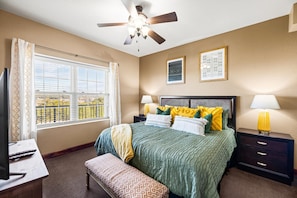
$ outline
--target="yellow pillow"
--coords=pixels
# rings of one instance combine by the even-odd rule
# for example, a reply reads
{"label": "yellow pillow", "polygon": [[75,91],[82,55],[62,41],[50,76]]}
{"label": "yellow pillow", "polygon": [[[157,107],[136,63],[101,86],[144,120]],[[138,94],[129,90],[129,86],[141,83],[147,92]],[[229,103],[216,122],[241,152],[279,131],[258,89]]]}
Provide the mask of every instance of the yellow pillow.
{"label": "yellow pillow", "polygon": [[196,108],[192,108],[181,106],[171,106],[165,105],[167,106],[158,106],[159,109],[163,111],[167,110],[168,108],[172,109],[170,111],[171,118],[172,116],[172,121],[174,121],[174,117],[177,115],[185,117],[193,118],[196,113],[199,110]]}
{"label": "yellow pillow", "polygon": [[212,115],[212,119],[211,130],[216,131],[222,131],[222,118],[223,108],[221,107],[210,107],[198,106],[199,111],[200,109],[201,117],[207,116],[206,115],[211,113]]}
{"label": "yellow pillow", "polygon": [[185,117],[193,118],[196,113],[199,110],[197,109],[187,107],[179,106],[173,106],[171,107],[171,111],[170,113],[172,117],[172,121],[174,122],[174,119],[176,115]]}
{"label": "yellow pillow", "polygon": [[193,118],[196,113],[198,110],[198,109],[191,108],[187,107],[180,107],[178,113],[179,117],[180,116],[186,117]]}

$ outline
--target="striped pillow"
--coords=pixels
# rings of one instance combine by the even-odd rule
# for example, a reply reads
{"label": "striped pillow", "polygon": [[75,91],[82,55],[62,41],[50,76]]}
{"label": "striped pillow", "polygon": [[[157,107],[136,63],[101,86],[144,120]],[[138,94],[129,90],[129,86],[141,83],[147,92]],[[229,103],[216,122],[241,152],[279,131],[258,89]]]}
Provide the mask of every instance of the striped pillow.
{"label": "striped pillow", "polygon": [[147,116],[146,120],[145,125],[149,125],[161,127],[165,128],[169,128],[171,124],[171,115],[166,115],[152,114],[148,113]]}
{"label": "striped pillow", "polygon": [[178,130],[195,134],[204,136],[205,130],[205,126],[208,122],[206,119],[202,118],[191,118],[179,116],[175,116],[175,118],[174,122],[172,126],[172,129]]}

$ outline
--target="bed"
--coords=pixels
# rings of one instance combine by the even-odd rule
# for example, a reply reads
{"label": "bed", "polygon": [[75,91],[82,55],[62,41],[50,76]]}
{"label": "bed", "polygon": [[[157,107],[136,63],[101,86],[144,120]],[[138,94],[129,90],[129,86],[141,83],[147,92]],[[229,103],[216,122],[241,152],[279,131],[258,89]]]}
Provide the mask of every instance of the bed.
{"label": "bed", "polygon": [[[169,188],[172,195],[188,198],[219,198],[218,186],[229,163],[236,145],[235,133],[236,125],[236,96],[161,96],[159,103],[162,106],[198,108],[196,106],[221,107],[227,111],[226,127],[219,131],[211,131],[203,136],[173,129],[150,125],[146,125],[145,122],[141,122],[130,124],[133,136],[132,145],[135,153],[134,158],[130,160],[130,164],[156,180],[164,184]],[[95,148],[98,156],[109,152],[118,157],[111,139],[110,128],[107,128],[99,135],[95,143]]]}

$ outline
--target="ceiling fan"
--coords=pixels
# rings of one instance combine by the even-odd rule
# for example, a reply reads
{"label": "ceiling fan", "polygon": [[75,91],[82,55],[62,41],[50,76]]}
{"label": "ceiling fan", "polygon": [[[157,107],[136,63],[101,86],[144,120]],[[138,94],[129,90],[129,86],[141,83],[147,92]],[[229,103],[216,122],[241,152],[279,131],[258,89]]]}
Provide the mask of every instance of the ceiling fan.
{"label": "ceiling fan", "polygon": [[133,0],[121,0],[124,5],[130,14],[129,19],[128,17],[128,22],[108,23],[98,23],[97,26],[100,27],[120,26],[127,25],[129,34],[126,39],[124,43],[124,45],[128,45],[132,43],[132,41],[135,36],[135,35],[140,36],[140,35],[144,38],[150,37],[154,40],[159,44],[161,44],[166,40],[150,28],[150,25],[154,24],[177,21],[177,16],[175,12],[173,12],[153,17],[149,18],[142,12],[143,9],[141,5],[135,6],[135,4],[131,1]]}

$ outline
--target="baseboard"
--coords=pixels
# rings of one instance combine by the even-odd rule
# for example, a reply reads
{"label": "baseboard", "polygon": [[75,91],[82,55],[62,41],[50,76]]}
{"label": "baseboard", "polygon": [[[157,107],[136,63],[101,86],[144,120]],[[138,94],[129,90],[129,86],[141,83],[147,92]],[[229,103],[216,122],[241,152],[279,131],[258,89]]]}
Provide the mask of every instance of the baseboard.
{"label": "baseboard", "polygon": [[47,159],[59,156],[72,152],[80,150],[86,148],[90,147],[94,145],[94,142],[90,142],[92,143],[89,143],[73,147],[60,151],[56,152],[43,155],[43,158],[46,159]]}

